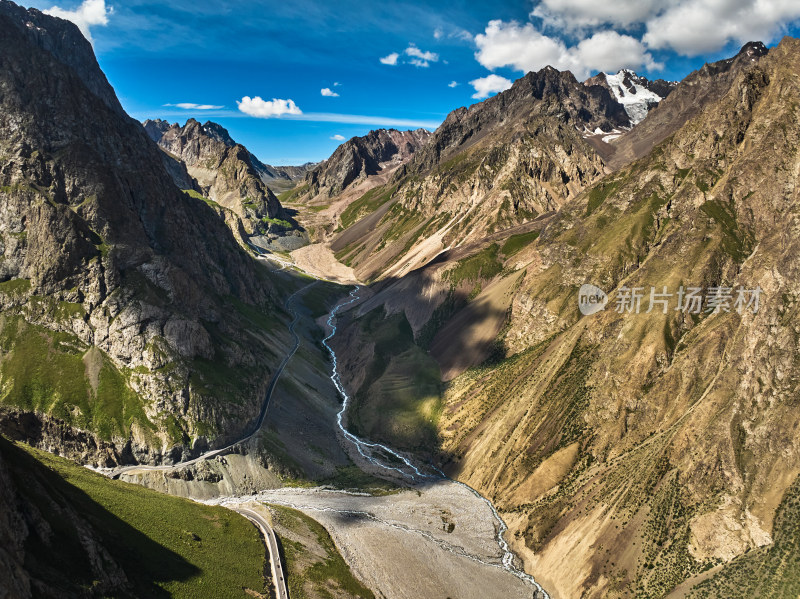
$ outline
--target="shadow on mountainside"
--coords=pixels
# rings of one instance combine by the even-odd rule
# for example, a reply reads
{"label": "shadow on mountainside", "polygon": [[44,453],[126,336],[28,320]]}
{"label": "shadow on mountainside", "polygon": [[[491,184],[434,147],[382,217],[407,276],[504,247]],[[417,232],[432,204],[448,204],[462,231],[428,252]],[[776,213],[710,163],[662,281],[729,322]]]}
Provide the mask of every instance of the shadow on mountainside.
{"label": "shadow on mountainside", "polygon": [[3,481],[3,499],[9,502],[3,509],[9,520],[18,524],[11,532],[17,539],[16,548],[12,542],[4,548],[10,552],[24,555],[24,568],[31,577],[31,585],[35,595],[46,597],[83,597],[88,587],[105,596],[170,597],[170,593],[158,584],[173,581],[185,581],[202,573],[200,569],[179,555],[156,542],[112,513],[53,469],[45,466],[25,451],[0,436],[0,477]]}

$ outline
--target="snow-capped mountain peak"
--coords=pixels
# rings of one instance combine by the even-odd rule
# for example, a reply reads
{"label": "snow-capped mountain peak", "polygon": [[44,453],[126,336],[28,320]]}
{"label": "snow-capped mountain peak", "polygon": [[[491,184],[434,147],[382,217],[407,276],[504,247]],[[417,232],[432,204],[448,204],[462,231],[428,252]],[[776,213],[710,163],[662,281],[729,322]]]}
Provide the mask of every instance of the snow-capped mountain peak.
{"label": "snow-capped mountain peak", "polygon": [[661,80],[650,81],[645,77],[637,75],[633,70],[623,69],[615,74],[601,73],[585,82],[590,85],[601,85],[607,88],[624,108],[634,126],[646,117],[648,112],[668,95],[677,84]]}

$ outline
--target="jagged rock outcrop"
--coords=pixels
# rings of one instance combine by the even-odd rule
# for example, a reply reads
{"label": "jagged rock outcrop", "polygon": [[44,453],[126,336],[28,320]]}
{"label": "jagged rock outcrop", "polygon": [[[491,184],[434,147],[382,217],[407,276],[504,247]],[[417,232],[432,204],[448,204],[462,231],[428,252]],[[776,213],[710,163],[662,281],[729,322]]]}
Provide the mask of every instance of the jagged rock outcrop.
{"label": "jagged rock outcrop", "polygon": [[311,196],[323,195],[329,197],[339,194],[354,182],[387,169],[395,168],[410,159],[412,155],[427,143],[431,135],[426,129],[400,131],[393,129],[372,130],[368,135],[361,137],[354,137],[340,145],[329,158],[315,167],[306,174],[305,181],[308,186]]}
{"label": "jagged rock outcrop", "polygon": [[183,177],[174,175],[172,162],[177,159],[196,182],[192,187],[218,206],[212,206],[229,226],[241,243],[254,245],[267,249],[292,250],[307,243],[306,235],[283,209],[269,185],[276,181],[292,185],[304,167],[293,167],[294,180],[289,173],[262,163],[242,145],[235,142],[223,126],[209,121],[202,125],[194,119],[189,119],[183,127],[160,120],[146,120],[143,124],[145,131],[167,155],[168,169],[177,185],[182,185]]}
{"label": "jagged rock outcrop", "polygon": [[[15,419],[21,411],[41,421],[39,445],[57,447],[60,434],[74,440],[87,433],[94,440],[74,452],[90,463],[172,460],[239,436],[257,417],[268,378],[277,361],[275,347],[285,343],[280,330],[262,334],[267,313],[277,312],[272,285],[236,243],[227,227],[205,202],[178,189],[164,167],[162,153],[137,122],[125,115],[95,60],[92,49],[74,24],[0,1],[0,179],[0,305],[2,309],[0,378],[4,387],[0,420]],[[257,334],[244,342],[246,330]]]}
{"label": "jagged rock outcrop", "polygon": [[164,150],[184,162],[189,172],[197,181],[205,197],[233,211],[252,227],[263,217],[278,218],[282,215],[280,203],[272,192],[263,182],[252,164],[250,151],[233,141],[227,131],[219,125],[212,123],[201,124],[193,118],[182,127],[177,124],[168,125],[163,121],[144,121],[144,127],[149,136]]}
{"label": "jagged rock outcrop", "polygon": [[[264,164],[253,154],[248,151],[247,161],[260,179],[273,192],[281,191],[290,188],[305,177],[306,172],[317,165],[311,162],[298,166],[275,166]],[[180,145],[174,143],[173,135],[167,133],[174,129],[186,129],[186,125],[182,128],[177,124],[171,124],[167,121],[160,119],[147,120],[142,123],[150,138],[168,151],[172,149],[180,149]],[[238,145],[226,129],[217,123],[208,121],[197,128],[198,123],[194,121],[193,131],[195,135],[199,134],[223,145],[227,148],[233,148]],[[196,163],[196,158],[189,153],[188,158]],[[167,139],[162,143],[166,134]]]}
{"label": "jagged rock outcrop", "polygon": [[569,71],[561,72],[549,66],[537,72],[530,72],[513,83],[511,88],[477,104],[451,112],[434,134],[429,144],[408,163],[402,174],[423,174],[458,153],[476,144],[489,134],[513,123],[520,123],[535,117],[552,117],[574,126],[582,132],[600,130],[610,132],[622,127],[630,127],[630,120],[623,107],[604,86],[596,85],[587,86],[579,83]]}

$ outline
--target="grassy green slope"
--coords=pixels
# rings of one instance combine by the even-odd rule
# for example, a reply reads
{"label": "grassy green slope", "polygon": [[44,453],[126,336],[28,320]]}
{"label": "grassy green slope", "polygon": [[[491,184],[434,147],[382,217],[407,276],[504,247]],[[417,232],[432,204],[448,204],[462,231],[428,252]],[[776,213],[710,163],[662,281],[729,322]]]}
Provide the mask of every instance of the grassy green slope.
{"label": "grassy green slope", "polygon": [[[39,514],[47,525],[29,526],[30,532],[25,543],[25,566],[29,573],[62,596],[72,596],[92,587],[103,596],[240,598],[247,596],[246,589],[264,593],[265,551],[257,530],[244,518],[225,508],[206,506],[119,481],[113,481],[62,458],[0,438],[0,459],[8,465],[11,477],[27,513]],[[97,568],[85,547],[86,534],[107,552],[102,564],[103,572],[114,571],[113,562],[121,567],[129,584],[110,589],[99,587]],[[48,526],[53,534],[41,534]]]}
{"label": "grassy green slope", "polygon": [[386,318],[384,310],[374,310],[360,320],[359,324],[364,337],[375,342],[374,353],[364,381],[355,396],[355,401],[348,415],[349,424],[352,431],[368,438],[388,443],[400,449],[417,451],[421,455],[428,455],[438,447],[436,427],[441,408],[441,388],[439,367],[430,355],[414,343],[413,334],[404,314],[395,314]]}

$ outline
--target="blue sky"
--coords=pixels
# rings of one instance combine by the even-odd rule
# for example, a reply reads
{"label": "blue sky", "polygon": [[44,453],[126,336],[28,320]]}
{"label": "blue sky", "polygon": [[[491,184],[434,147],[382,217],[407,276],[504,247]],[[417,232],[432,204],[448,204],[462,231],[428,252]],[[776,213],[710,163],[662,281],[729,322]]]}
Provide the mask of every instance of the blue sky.
{"label": "blue sky", "polygon": [[176,0],[166,3],[147,0],[54,0],[26,4],[75,21],[93,41],[98,60],[129,114],[138,119],[157,118],[183,123],[190,117],[218,122],[265,162],[278,165],[325,159],[345,139],[382,126],[435,128],[451,110],[475,102],[502,89],[526,72],[550,64],[562,70],[571,70],[581,79],[602,70],[615,71],[626,66],[652,78],[679,79],[705,62],[733,55],[744,41],[754,39],[773,44],[784,34],[799,35],[800,2],[788,0],[618,0],[612,4],[595,0],[558,0],[474,2],[402,2],[231,1]]}

